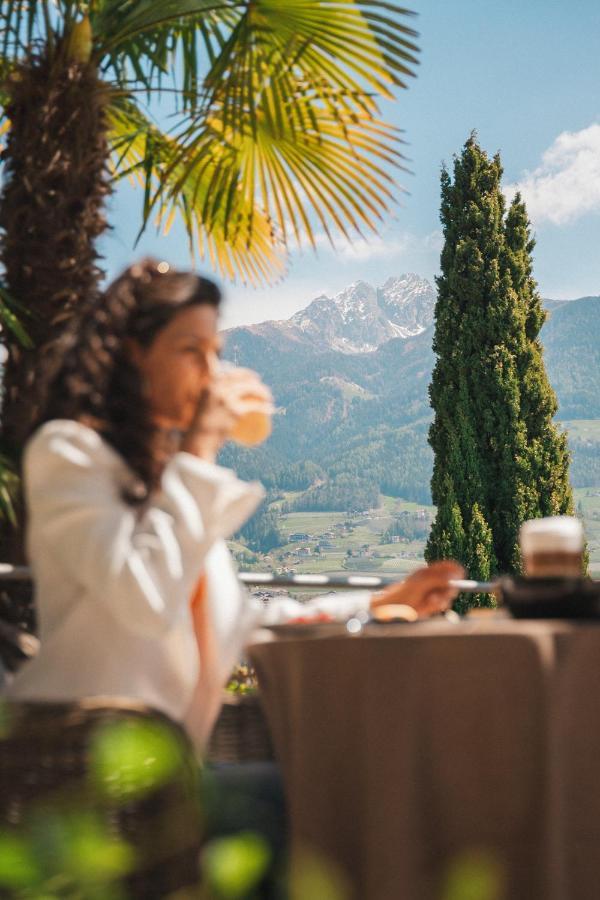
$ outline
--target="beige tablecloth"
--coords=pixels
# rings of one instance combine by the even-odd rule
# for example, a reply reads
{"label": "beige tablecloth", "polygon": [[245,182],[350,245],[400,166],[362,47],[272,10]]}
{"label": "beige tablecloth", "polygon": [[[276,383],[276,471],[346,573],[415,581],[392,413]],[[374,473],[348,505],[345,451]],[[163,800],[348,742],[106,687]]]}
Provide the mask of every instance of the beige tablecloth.
{"label": "beige tablecloth", "polygon": [[463,900],[463,885],[479,877],[494,887],[487,900],[583,900],[600,897],[600,629],[561,622],[478,621],[452,626],[442,622],[368,629],[360,636],[279,640],[254,646],[250,652],[259,675],[267,715],[283,771],[290,808],[294,860],[300,866],[307,850],[320,854],[346,874],[353,900]]}

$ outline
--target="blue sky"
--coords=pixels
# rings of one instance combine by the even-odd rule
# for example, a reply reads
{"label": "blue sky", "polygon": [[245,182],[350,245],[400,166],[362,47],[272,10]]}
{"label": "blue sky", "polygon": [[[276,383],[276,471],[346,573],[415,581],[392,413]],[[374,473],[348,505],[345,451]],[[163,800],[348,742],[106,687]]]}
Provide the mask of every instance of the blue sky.
{"label": "blue sky", "polygon": [[[452,0],[407,0],[407,5],[419,13],[414,25],[420,31],[421,65],[408,91],[400,91],[396,102],[383,105],[385,117],[405,129],[411,173],[400,173],[397,180],[408,190],[376,239],[340,247],[335,254],[323,242],[316,256],[309,250],[293,255],[287,279],[267,289],[256,289],[225,283],[227,302],[224,317],[225,326],[287,317],[322,292],[333,293],[360,277],[379,285],[389,276],[413,271],[431,278],[437,273],[441,240],[438,211],[440,165],[460,149],[474,127],[485,150],[502,153],[507,188],[518,184],[525,196],[536,233],[535,273],[544,297],[567,298],[600,293],[600,9],[597,0],[581,0],[572,5],[554,0]],[[175,227],[168,237],[148,233],[133,252],[142,194],[124,185],[110,203],[113,231],[103,244],[107,270],[111,276],[138,254],[150,252],[184,267],[190,263],[182,231]],[[199,260],[199,269],[210,272],[206,264]]]}

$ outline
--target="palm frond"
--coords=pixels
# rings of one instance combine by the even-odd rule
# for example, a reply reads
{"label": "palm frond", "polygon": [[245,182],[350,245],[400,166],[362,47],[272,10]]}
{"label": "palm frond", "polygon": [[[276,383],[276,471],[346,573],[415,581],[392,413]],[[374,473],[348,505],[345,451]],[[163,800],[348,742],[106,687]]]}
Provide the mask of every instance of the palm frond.
{"label": "palm frond", "polygon": [[[176,203],[177,194],[210,174],[210,190],[202,203],[201,214],[207,228],[220,209],[231,210],[232,199],[243,191],[247,204],[264,212],[286,245],[291,232],[299,242],[315,243],[315,219],[330,237],[332,224],[344,236],[375,229],[394,198],[394,182],[390,170],[403,164],[398,131],[379,120],[376,95],[390,96],[392,87],[402,86],[416,63],[414,33],[403,21],[408,11],[390,3],[326,0],[310,3],[305,0],[288,0],[284,6],[271,0],[258,0],[247,5],[215,57],[206,78],[206,104],[179,133],[173,156],[153,203]],[[214,144],[223,147],[216,164]],[[199,188],[192,188],[197,205]],[[252,228],[255,218],[250,218],[246,227]]]}
{"label": "palm frond", "polygon": [[0,284],[0,327],[5,328],[13,334],[21,345],[26,348],[32,348],[33,344],[29,335],[21,320],[31,314],[25,307],[14,298],[4,286]]}
{"label": "palm frond", "polygon": [[414,31],[403,21],[407,11],[388,3],[386,13],[374,12],[369,5],[351,0],[324,0],[310,4],[304,0],[288,0],[283,4],[268,0],[258,0],[248,6],[208,74],[206,83],[221,104],[227,122],[237,128],[248,121],[257,89],[265,91],[273,73],[279,73],[280,86],[292,103],[298,92],[298,86],[304,85],[314,91],[323,105],[332,108],[343,95],[346,108],[361,107],[376,111],[376,99],[370,92],[391,98],[391,87],[406,87],[406,77],[412,74],[417,63]]}
{"label": "palm frond", "polygon": [[[103,56],[103,65],[124,85],[133,71],[136,82],[149,92],[161,89],[164,77],[173,70],[173,60],[177,58],[177,85],[184,108],[191,109],[207,95],[213,103],[218,100],[229,123],[239,128],[251,112],[256,87],[280,69],[288,74],[287,97],[293,97],[298,84],[310,85],[312,91],[322,88],[321,103],[331,105],[330,90],[336,91],[335,103],[343,92],[346,104],[360,104],[376,110],[375,94],[391,98],[392,87],[405,87],[418,62],[415,33],[405,20],[412,14],[393,3],[352,0],[286,0],[285,4],[268,0],[227,0],[147,0],[133,4],[125,0],[102,0],[91,17],[99,56]],[[205,79],[200,78],[199,63],[206,73]]]}
{"label": "palm frond", "polygon": [[[281,244],[287,246],[291,237],[314,244],[316,224],[331,236],[333,228],[345,236],[375,229],[398,192],[392,172],[403,165],[400,132],[380,120],[378,97],[389,97],[415,73],[418,52],[408,18],[413,14],[390,0],[175,0],[54,0],[53,21],[48,20],[46,1],[0,0],[4,40],[21,47],[50,31],[64,36],[85,10],[89,11],[94,39],[93,58],[122,97],[111,113],[115,173],[135,178],[144,189],[144,228],[155,216],[164,228],[179,214],[191,240],[227,274],[236,270],[252,281],[281,270]],[[150,98],[166,90],[169,77],[182,121],[170,136],[149,122],[129,91],[133,84]]]}
{"label": "palm frond", "polygon": [[148,96],[160,94],[168,76],[172,76],[175,60],[178,72],[175,87],[176,98],[183,109],[194,108],[205,92],[202,75],[217,57],[231,30],[242,15],[246,5],[244,0],[199,0],[172,1],[151,0],[133,5],[125,0],[103,0],[92,14],[92,25],[96,38],[98,55],[104,72],[111,73],[114,81],[127,87],[133,73],[136,85],[145,89]]}
{"label": "palm frond", "polygon": [[13,527],[17,525],[17,515],[16,511],[20,490],[20,480],[13,462],[5,454],[0,454],[0,520],[8,520]]}
{"label": "palm frond", "polygon": [[130,177],[137,181],[144,190],[144,222],[153,218],[159,228],[168,230],[177,214],[183,219],[190,241],[190,248],[206,258],[225,276],[232,278],[239,274],[244,280],[254,284],[278,277],[284,272],[284,253],[266,216],[239,191],[225,204],[216,207],[210,216],[204,215],[208,197],[215,182],[215,176],[230,151],[214,140],[205,157],[204,164],[184,179],[180,164],[172,162],[181,156],[181,148],[173,138],[165,134],[142,113],[138,106],[125,98],[117,98],[108,110],[115,173],[119,178]]}
{"label": "palm frond", "polygon": [[243,192],[247,202],[264,211],[287,247],[291,231],[299,245],[306,239],[315,246],[314,219],[330,237],[332,223],[346,239],[365,230],[374,231],[386,211],[394,201],[395,183],[389,170],[403,166],[403,157],[399,149],[400,135],[397,130],[373,117],[369,111],[345,109],[343,95],[332,116],[331,108],[322,106],[314,93],[296,96],[293,103],[287,102],[284,89],[274,79],[255,105],[253,121],[241,131],[227,125],[225,117],[217,111],[203,123],[197,122],[179,137],[184,153],[175,156],[168,170],[169,178],[158,193],[163,202],[166,193],[172,199],[204,170],[212,147],[217,144],[227,148],[213,172],[211,187],[202,207],[203,220],[210,222],[228,198]]}
{"label": "palm frond", "polygon": [[36,4],[26,2],[26,0],[1,0],[0,5],[0,53],[3,60],[8,61],[13,61],[26,50],[27,46],[31,45],[37,33],[44,27],[44,23],[39,14],[41,6],[36,9]]}
{"label": "palm frond", "polygon": [[190,16],[196,17],[214,12],[219,13],[228,9],[244,6],[241,0],[139,0],[135,3],[125,0],[101,0],[92,11],[92,20],[98,33],[102,35],[105,50],[114,50],[141,34],[156,34],[161,29],[171,29]]}

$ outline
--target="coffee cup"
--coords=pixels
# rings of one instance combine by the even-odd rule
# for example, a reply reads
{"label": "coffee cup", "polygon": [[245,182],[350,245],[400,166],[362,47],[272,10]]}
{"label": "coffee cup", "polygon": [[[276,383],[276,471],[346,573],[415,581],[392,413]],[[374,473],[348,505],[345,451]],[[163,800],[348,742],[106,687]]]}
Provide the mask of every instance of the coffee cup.
{"label": "coffee cup", "polygon": [[579,519],[568,516],[557,516],[531,520],[524,523],[520,531],[520,543],[524,575],[528,577],[537,578],[552,578],[581,577],[583,573],[583,561],[585,542],[583,527]]}

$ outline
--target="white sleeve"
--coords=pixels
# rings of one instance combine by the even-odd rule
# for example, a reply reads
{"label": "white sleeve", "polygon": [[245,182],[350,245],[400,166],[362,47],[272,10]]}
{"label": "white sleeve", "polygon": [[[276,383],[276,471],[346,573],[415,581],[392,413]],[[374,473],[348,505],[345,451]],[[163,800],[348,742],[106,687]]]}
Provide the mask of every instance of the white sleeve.
{"label": "white sleeve", "polygon": [[371,592],[365,591],[357,591],[319,597],[303,602],[284,596],[274,596],[264,607],[260,617],[260,624],[264,626],[283,624],[300,617],[317,615],[321,613],[329,616],[338,621],[345,621],[360,612],[368,611],[371,598]]}
{"label": "white sleeve", "polygon": [[[188,613],[191,594],[203,567],[205,557],[217,539],[231,536],[254,510],[264,495],[260,486],[244,484],[233,473],[184,453],[176,454],[165,469],[161,491],[142,512],[126,503],[121,496],[124,467],[120,457],[92,430],[74,421],[49,422],[34,435],[25,452],[24,469],[30,531],[40,536],[39,542],[65,571],[100,602],[109,604],[115,616],[130,628],[152,635],[161,635]],[[35,576],[35,558],[31,560]]]}

